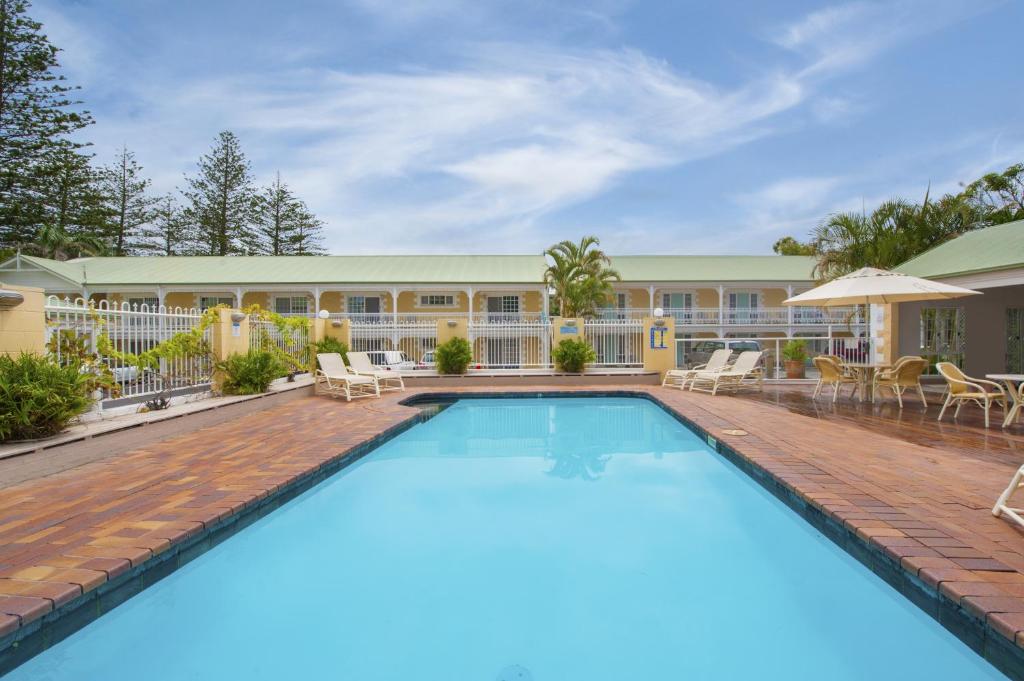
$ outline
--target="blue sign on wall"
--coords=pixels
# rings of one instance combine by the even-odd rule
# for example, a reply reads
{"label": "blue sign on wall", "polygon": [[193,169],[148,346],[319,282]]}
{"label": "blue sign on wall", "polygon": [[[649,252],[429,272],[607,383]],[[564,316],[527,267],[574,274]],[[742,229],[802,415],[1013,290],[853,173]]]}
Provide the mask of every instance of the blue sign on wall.
{"label": "blue sign on wall", "polygon": [[665,335],[668,330],[666,327],[651,327],[650,332],[650,344],[649,342],[650,349],[667,349],[668,347],[665,343]]}
{"label": "blue sign on wall", "polygon": [[560,326],[560,333],[563,335],[578,335],[578,327],[572,326]]}

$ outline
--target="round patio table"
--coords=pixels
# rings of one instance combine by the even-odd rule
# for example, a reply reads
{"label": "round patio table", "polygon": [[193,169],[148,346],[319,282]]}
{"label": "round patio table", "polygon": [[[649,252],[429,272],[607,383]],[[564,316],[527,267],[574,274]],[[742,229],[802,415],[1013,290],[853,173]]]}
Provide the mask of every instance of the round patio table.
{"label": "round patio table", "polygon": [[857,374],[858,382],[858,399],[863,402],[865,393],[867,393],[868,401],[873,403],[875,395],[872,386],[875,373],[880,370],[891,368],[892,364],[885,362],[844,362],[843,367],[852,369]]}
{"label": "round patio table", "polygon": [[[1024,406],[1024,374],[986,374],[986,378],[990,380],[1004,382],[1013,404],[1008,405],[1008,409],[1002,427],[1005,428],[1012,424],[1020,411]],[[1016,384],[1021,384],[1019,388]]]}

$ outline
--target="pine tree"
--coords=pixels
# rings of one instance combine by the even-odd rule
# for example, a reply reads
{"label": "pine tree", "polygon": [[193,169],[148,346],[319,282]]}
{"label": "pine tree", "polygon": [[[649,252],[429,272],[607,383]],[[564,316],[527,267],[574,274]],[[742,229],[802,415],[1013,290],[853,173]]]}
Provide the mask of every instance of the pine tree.
{"label": "pine tree", "polygon": [[255,204],[255,196],[249,164],[241,150],[237,137],[228,130],[219,134],[212,150],[198,161],[199,174],[194,178],[186,178],[188,187],[183,193],[188,202],[183,216],[196,229],[196,252],[211,255],[229,255],[250,252],[258,246],[252,228]]}
{"label": "pine tree", "polygon": [[309,211],[304,202],[297,198],[288,186],[282,182],[278,172],[273,184],[265,188],[258,198],[257,208],[257,252],[269,255],[301,255],[322,253],[319,243],[322,223]]}
{"label": "pine tree", "polygon": [[105,235],[111,245],[111,253],[118,256],[135,255],[147,250],[143,231],[154,215],[154,207],[158,199],[146,194],[151,181],[142,176],[142,168],[137,162],[133,153],[124,146],[111,165],[105,167],[100,171],[101,187],[106,209],[110,216]]}
{"label": "pine tree", "polygon": [[178,206],[173,196],[167,195],[158,199],[153,207],[151,221],[144,229],[142,233],[146,251],[151,254],[165,256],[174,256],[191,254],[191,250],[193,239],[183,218],[182,211]]}
{"label": "pine tree", "polygon": [[104,203],[99,184],[99,174],[91,165],[88,157],[66,146],[41,165],[36,180],[38,192],[36,221],[40,226],[34,239],[48,229],[52,232],[65,235],[76,243],[87,245],[77,251],[94,255],[105,254],[111,250],[105,236],[105,228],[111,215]]}
{"label": "pine tree", "polygon": [[303,202],[296,218],[291,247],[291,253],[295,255],[324,255],[328,252],[323,246],[323,236],[322,232],[324,223],[311,212],[307,210]]}
{"label": "pine tree", "polygon": [[27,15],[30,4],[27,0],[0,0],[0,244],[10,245],[30,240],[41,226],[36,220],[41,212],[37,203],[41,189],[35,182],[47,179],[50,171],[40,166],[53,163],[54,156],[67,149],[73,151],[81,146],[68,140],[68,135],[92,122],[89,112],[78,110],[79,102],[69,94],[76,89],[67,85],[63,76],[57,74],[59,49],[52,45],[42,31],[42,25]]}

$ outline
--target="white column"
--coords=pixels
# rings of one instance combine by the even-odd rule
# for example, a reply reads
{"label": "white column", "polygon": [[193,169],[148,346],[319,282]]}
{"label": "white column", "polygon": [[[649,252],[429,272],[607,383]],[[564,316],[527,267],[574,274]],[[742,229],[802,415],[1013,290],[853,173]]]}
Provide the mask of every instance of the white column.
{"label": "white column", "polygon": [[649,313],[652,318],[654,315],[654,310],[656,306],[655,299],[656,287],[652,285],[648,287],[649,301]]}
{"label": "white column", "polygon": [[719,297],[719,328],[718,333],[719,337],[724,337],[724,330],[725,292],[725,288],[723,285],[719,285],[717,289]]}
{"label": "white column", "polygon": [[543,314],[545,319],[549,318],[549,294],[547,286],[546,286],[541,289],[542,304],[542,308]]}
{"label": "white column", "polygon": [[236,306],[239,310],[243,306],[242,299],[243,301],[244,289],[238,286],[235,290],[236,302]]}
{"label": "white column", "polygon": [[318,314],[320,310],[320,301],[321,291],[320,287],[314,287],[313,291],[314,301],[314,313]]}
{"label": "white column", "polygon": [[[787,306],[787,322],[788,326],[787,335],[791,337],[794,335],[793,324],[794,326],[794,310],[793,306]],[[787,294],[787,298],[791,298],[793,295],[793,285],[787,285],[786,290]]]}
{"label": "white column", "polygon": [[158,301],[158,306],[162,308],[165,304],[166,292],[164,288],[159,285],[156,290]]}
{"label": "white column", "polygon": [[474,296],[475,294],[473,286],[469,286],[465,291],[467,295],[468,325],[473,323],[473,312]]}

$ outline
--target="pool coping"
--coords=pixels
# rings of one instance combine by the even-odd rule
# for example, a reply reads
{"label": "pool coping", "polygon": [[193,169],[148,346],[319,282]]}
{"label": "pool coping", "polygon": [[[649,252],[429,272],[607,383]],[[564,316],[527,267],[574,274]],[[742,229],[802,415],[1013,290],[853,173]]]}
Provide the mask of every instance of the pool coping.
{"label": "pool coping", "polygon": [[[793,510],[819,532],[872,571],[1007,676],[1024,681],[1024,646],[1014,631],[1007,633],[992,624],[988,612],[968,609],[942,591],[940,582],[932,583],[907,566],[897,546],[887,546],[872,535],[870,522],[841,516],[843,508],[831,508],[827,500],[816,499],[745,454],[740,439],[726,441],[645,389],[553,389],[475,392],[471,389],[455,392],[428,389],[399,400],[398,405],[412,407],[470,399],[626,397],[649,400],[701,438],[708,446]],[[422,409],[296,476],[273,490],[254,497],[193,533],[172,541],[168,548],[141,561],[93,588],[82,587],[82,593],[34,620],[24,623],[0,638],[0,677],[99,617],[294,498],[357,461],[406,430],[432,417]]]}

